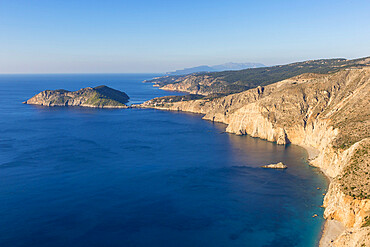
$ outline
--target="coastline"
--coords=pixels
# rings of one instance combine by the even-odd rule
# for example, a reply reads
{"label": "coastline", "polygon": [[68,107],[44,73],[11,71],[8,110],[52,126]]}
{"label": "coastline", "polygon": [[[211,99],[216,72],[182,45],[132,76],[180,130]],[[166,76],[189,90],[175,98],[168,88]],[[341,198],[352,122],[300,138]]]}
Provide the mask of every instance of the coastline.
{"label": "coastline", "polygon": [[322,247],[326,247],[331,246],[331,243],[341,235],[345,230],[345,229],[344,225],[340,222],[336,220],[326,220],[322,229],[320,237],[319,246]]}
{"label": "coastline", "polygon": [[[370,181],[367,151],[370,146],[370,138],[366,135],[368,127],[367,122],[367,111],[363,111],[368,103],[368,93],[370,73],[369,67],[355,70],[342,70],[338,72],[317,77],[310,74],[304,75],[305,81],[298,83],[296,78],[287,79],[264,87],[259,87],[242,92],[212,99],[204,99],[173,101],[167,98],[157,98],[143,103],[141,107],[146,108],[197,113],[203,115],[203,119],[227,124],[226,132],[238,135],[247,135],[283,145],[294,144],[304,148],[308,155],[308,163],[312,166],[320,168],[328,180],[329,187],[322,202],[326,221],[321,233],[320,246],[366,246],[370,244],[370,227],[362,227],[366,219],[370,218],[370,199],[366,197],[369,192],[366,181]],[[357,160],[360,154],[364,154],[360,166]],[[344,228],[340,227],[330,220],[340,221]],[[364,173],[363,177],[357,172],[358,168]]]}
{"label": "coastline", "polygon": [[[320,247],[329,247],[331,243],[341,235],[345,230],[345,229],[344,225],[340,222],[336,220],[325,219],[325,221],[323,225],[322,226],[319,237],[319,243],[318,243]],[[312,147],[305,145],[298,145],[305,149],[307,151],[309,164],[312,165],[310,161],[315,159],[315,158],[319,156],[320,152],[316,149]],[[328,187],[330,184],[332,179],[326,172],[323,168],[319,167],[318,167],[328,181]]]}
{"label": "coastline", "polygon": [[106,105],[108,106],[85,105],[87,104],[81,105],[48,105],[44,105],[31,103],[27,103],[27,101],[23,102],[22,103],[22,104],[33,105],[33,106],[44,107],[74,107],[89,108],[106,109],[127,109],[132,107],[126,105],[118,106],[114,106]]}
{"label": "coastline", "polygon": [[[325,221],[321,228],[318,245],[320,247],[328,247],[332,246],[331,243],[336,239],[343,233],[344,233],[346,229],[344,225],[340,222],[336,220],[326,219],[325,220]],[[310,161],[315,159],[315,158],[319,156],[320,152],[316,149],[315,148],[304,145],[297,145],[305,149],[308,155],[308,160],[309,164],[314,166]],[[328,188],[330,184],[332,179],[326,172],[323,168],[315,166],[316,167],[320,169],[320,170],[328,181]]]}

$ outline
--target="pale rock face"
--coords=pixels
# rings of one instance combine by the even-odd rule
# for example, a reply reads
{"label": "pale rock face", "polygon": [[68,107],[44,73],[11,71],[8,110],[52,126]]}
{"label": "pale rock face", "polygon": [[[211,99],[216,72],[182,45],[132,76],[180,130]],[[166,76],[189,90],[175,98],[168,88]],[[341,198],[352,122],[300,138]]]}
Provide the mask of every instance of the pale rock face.
{"label": "pale rock face", "polygon": [[226,130],[228,132],[238,134],[248,134],[254,137],[258,137],[272,142],[276,142],[279,144],[286,144],[290,142],[286,137],[285,129],[277,126],[275,128],[270,121],[263,116],[265,109],[255,103],[251,103],[243,107],[238,110],[230,117],[228,122],[229,124]]}
{"label": "pale rock face", "polygon": [[[204,114],[204,119],[212,121],[222,122],[228,125],[226,131],[237,134],[247,134],[281,144],[286,144],[290,143],[317,150],[316,154],[311,164],[321,168],[325,174],[333,179],[324,200],[325,212],[325,218],[338,220],[352,230],[346,230],[335,242],[337,246],[359,246],[363,243],[368,243],[370,234],[370,227],[361,228],[365,217],[370,215],[370,199],[355,198],[345,194],[342,190],[338,179],[356,154],[356,151],[360,144],[368,140],[370,127],[369,121],[370,89],[370,67],[357,70],[344,70],[333,74],[323,75],[302,75],[298,78],[292,78],[265,87],[261,87],[211,100],[196,100],[170,103],[155,107],[150,101],[143,104],[142,107],[152,107],[167,110],[185,111]],[[366,160],[361,166],[369,166],[368,160]],[[364,178],[369,180],[370,174],[363,174]],[[362,243],[359,245],[352,245],[348,243]]]}
{"label": "pale rock face", "polygon": [[362,200],[358,199],[354,199],[350,196],[344,194],[340,189],[340,187],[336,181],[334,181],[330,184],[328,192],[325,197],[323,205],[325,208],[324,217],[328,219],[335,219],[343,223],[346,227],[353,228],[360,228],[362,225],[365,217],[369,215],[370,207],[370,199],[366,199]]}
{"label": "pale rock face", "polygon": [[370,227],[365,227],[367,228],[352,228],[345,230],[343,234],[342,234],[333,242],[331,246],[336,247],[365,247],[370,246]]}

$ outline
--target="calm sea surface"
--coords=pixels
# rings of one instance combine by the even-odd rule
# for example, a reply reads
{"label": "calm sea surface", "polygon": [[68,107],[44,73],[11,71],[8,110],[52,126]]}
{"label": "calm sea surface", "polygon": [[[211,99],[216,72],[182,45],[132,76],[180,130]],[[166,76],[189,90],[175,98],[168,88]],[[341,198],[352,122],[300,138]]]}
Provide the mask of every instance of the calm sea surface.
{"label": "calm sea surface", "polygon": [[[304,149],[293,145],[285,147],[254,138],[224,133],[225,126],[202,120],[200,115],[144,109],[117,109],[111,110],[55,107],[51,108],[26,105],[20,103],[45,89],[64,89],[75,90],[88,86],[106,85],[126,92],[131,98],[131,103],[138,103],[156,97],[172,94],[140,82],[155,75],[113,74],[91,75],[0,75],[0,246],[8,247],[79,246],[174,246],[181,247],[272,246],[315,246],[323,221],[321,203],[327,182],[318,169],[308,166]],[[284,162],[289,168],[285,170],[261,169],[261,165],[279,162]],[[320,216],[313,218],[314,213]]]}

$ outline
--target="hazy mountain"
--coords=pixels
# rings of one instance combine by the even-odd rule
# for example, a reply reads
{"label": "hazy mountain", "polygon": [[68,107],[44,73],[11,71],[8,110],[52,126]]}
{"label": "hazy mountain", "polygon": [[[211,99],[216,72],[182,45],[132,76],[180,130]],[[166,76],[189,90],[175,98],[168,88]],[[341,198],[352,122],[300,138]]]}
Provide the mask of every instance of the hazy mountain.
{"label": "hazy mountain", "polygon": [[265,67],[265,65],[261,63],[236,63],[231,62],[223,64],[212,66],[212,68],[218,71],[231,70],[240,70],[244,69],[253,68]]}
{"label": "hazy mountain", "polygon": [[165,74],[170,75],[183,75],[200,72],[216,72],[230,70],[239,70],[251,68],[265,67],[265,65],[260,63],[235,63],[229,62],[231,63],[220,64],[222,65],[209,66],[205,65],[177,70],[173,72],[168,72]]}

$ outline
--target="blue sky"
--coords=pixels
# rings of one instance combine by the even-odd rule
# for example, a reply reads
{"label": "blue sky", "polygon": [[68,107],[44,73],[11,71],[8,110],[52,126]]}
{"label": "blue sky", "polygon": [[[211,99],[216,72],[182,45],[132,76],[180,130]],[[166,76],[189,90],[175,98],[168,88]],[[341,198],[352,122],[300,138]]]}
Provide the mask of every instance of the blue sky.
{"label": "blue sky", "polygon": [[281,64],[310,59],[338,57],[352,58],[370,56],[370,0],[351,1],[347,0],[295,1],[286,0],[254,1],[217,0],[159,1],[150,0],[122,1],[66,0],[62,1],[26,0],[0,0],[0,73],[56,73],[163,72],[181,68],[205,64],[212,65],[228,62],[259,62],[269,65]]}

